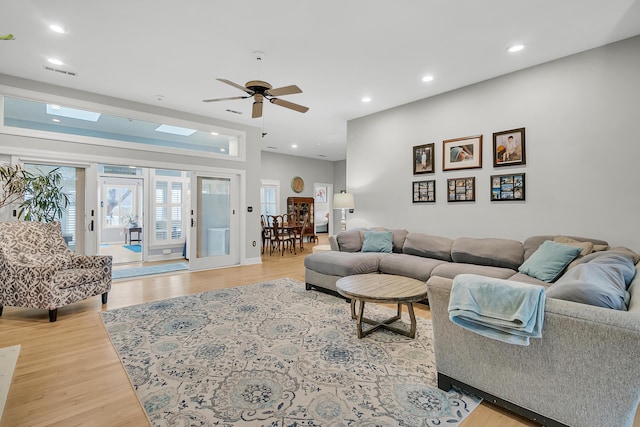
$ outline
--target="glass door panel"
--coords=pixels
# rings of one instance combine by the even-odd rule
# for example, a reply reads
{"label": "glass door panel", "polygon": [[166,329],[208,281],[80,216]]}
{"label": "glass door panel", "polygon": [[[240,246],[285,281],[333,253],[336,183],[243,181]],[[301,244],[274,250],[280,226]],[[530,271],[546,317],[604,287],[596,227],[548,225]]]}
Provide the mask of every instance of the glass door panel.
{"label": "glass door panel", "polygon": [[69,196],[70,202],[66,211],[59,220],[61,222],[62,234],[70,249],[79,254],[85,254],[85,235],[84,228],[85,206],[85,169],[68,166],[63,166],[36,164],[30,164],[26,163],[24,166],[26,170],[34,174],[41,175],[46,174],[55,169],[62,175],[62,181],[63,191]]}
{"label": "glass door panel", "polygon": [[239,260],[237,238],[237,194],[237,179],[234,175],[229,177],[217,176],[207,176],[192,174],[192,187],[195,191],[195,198],[192,193],[191,249],[190,253],[196,255],[190,257],[190,268],[195,270],[233,265],[238,264]]}

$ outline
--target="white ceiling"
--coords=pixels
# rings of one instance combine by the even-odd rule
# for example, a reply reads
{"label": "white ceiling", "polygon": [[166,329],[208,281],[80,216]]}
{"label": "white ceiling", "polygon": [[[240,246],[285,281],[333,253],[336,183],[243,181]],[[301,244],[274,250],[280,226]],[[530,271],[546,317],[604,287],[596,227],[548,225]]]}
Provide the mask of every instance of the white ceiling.
{"label": "white ceiling", "polygon": [[[346,124],[349,120],[640,34],[640,0],[329,0],[313,2],[309,0],[185,0],[114,0],[98,2],[83,0],[0,0],[0,35],[14,33],[15,41],[0,41],[0,73],[259,127],[268,133],[262,140],[263,150],[329,160],[344,160],[346,152]],[[202,99],[244,95],[241,91],[214,79],[225,78],[243,85],[248,80],[263,79],[276,87],[297,84],[304,93],[281,97],[286,100],[310,107],[306,114],[265,103],[263,119],[251,119],[251,99],[203,104]],[[48,57],[60,58],[64,63],[60,68],[78,73],[75,78],[44,70]],[[508,54],[505,49],[516,42],[527,46],[518,54]],[[65,27],[68,34],[56,34],[47,27],[54,22]],[[263,51],[266,55],[259,65],[252,52]],[[426,84],[420,80],[424,74],[433,74],[434,80]],[[373,100],[365,104],[360,100],[366,95]],[[230,114],[226,109],[241,111],[243,115]]]}

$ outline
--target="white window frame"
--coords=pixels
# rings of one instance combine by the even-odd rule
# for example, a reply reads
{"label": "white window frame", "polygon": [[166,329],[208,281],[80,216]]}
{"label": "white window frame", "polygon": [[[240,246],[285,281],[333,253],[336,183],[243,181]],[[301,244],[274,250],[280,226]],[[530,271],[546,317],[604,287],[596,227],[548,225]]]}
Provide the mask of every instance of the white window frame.
{"label": "white window frame", "polygon": [[261,184],[260,193],[261,197],[260,204],[260,213],[262,214],[263,209],[262,208],[264,204],[262,200],[262,188],[275,188],[276,195],[275,196],[276,205],[275,209],[276,213],[280,211],[280,181],[277,180],[261,179]]}
{"label": "white window frame", "polygon": [[[155,246],[165,245],[177,245],[185,243],[186,235],[189,231],[187,220],[189,218],[188,211],[188,200],[189,180],[186,176],[186,172],[183,171],[180,177],[157,175],[153,174],[151,192],[152,190],[151,205],[151,223],[149,228],[151,236],[151,244]],[[167,239],[157,239],[156,234],[156,207],[167,207]],[[180,207],[182,214],[182,237],[179,239],[171,239],[172,207]],[[167,182],[167,203],[161,204],[157,203],[156,198],[156,186],[158,182]],[[176,182],[182,184],[182,199],[180,203],[172,203],[171,198],[172,184]]]}

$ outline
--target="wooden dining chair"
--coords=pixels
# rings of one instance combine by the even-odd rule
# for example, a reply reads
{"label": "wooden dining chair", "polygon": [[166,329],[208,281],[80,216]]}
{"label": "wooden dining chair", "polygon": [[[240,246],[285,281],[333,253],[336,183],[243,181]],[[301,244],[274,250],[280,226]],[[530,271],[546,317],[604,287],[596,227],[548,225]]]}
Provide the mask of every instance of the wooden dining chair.
{"label": "wooden dining chair", "polygon": [[260,215],[260,220],[262,236],[262,244],[261,253],[264,254],[265,248],[267,244],[271,247],[271,242],[273,233],[272,229],[268,224],[267,219],[264,215]]}
{"label": "wooden dining chair", "polygon": [[278,228],[277,226],[280,220],[281,222],[281,217],[274,215],[268,215],[266,218],[266,226],[269,232],[270,240],[270,244],[269,253],[271,256],[274,250],[280,251],[281,246],[281,239],[278,233]]}
{"label": "wooden dining chair", "polygon": [[284,251],[288,248],[290,252],[296,254],[295,241],[296,237],[293,231],[293,227],[295,223],[295,217],[289,214],[285,214],[277,217],[277,225],[274,227],[275,233],[280,243],[281,255],[284,255]]}
{"label": "wooden dining chair", "polygon": [[304,232],[307,228],[309,224],[309,214],[305,213],[303,216],[302,220],[298,227],[295,228],[295,240],[299,241],[300,250],[303,251],[304,249],[303,244],[304,236]]}

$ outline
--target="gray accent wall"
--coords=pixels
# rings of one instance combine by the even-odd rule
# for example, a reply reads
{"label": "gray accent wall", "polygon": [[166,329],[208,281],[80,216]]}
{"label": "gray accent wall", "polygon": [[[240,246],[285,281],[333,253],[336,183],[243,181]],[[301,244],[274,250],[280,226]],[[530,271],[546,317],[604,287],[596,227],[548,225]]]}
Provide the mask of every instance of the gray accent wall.
{"label": "gray accent wall", "polygon": [[[629,39],[436,96],[349,121],[347,128],[347,190],[355,194],[356,210],[348,219],[348,227],[381,226],[419,231],[449,237],[501,237],[521,240],[535,234],[562,234],[593,237],[640,251],[640,228],[637,220],[640,208],[640,36]],[[442,140],[483,134],[482,169],[442,171]],[[494,168],[492,159],[493,133],[522,127],[526,129],[526,165]],[[526,201],[490,202],[490,175],[526,172]],[[447,178],[476,177],[476,202],[449,203],[446,196]],[[432,174],[412,175],[412,146],[435,142],[436,173]],[[436,179],[436,203],[412,203],[412,181]]]}

